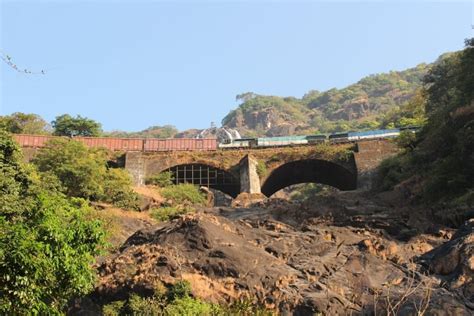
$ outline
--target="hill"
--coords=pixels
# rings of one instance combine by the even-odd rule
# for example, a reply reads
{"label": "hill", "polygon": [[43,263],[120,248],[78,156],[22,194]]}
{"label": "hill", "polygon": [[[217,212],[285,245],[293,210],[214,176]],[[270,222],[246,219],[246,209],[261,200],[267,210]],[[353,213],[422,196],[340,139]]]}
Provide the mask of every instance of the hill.
{"label": "hill", "polygon": [[[235,98],[242,102],[237,109],[231,111],[222,121],[222,126],[236,129],[244,136],[270,136],[332,132],[369,129],[388,126],[395,123],[387,120],[387,116],[397,111],[413,97],[422,86],[423,79],[433,64],[421,64],[415,67],[405,70],[367,76],[356,83],[341,89],[336,88],[321,92],[316,90],[312,90],[305,94],[302,98],[269,96],[260,95],[250,92],[239,95]],[[442,55],[434,64],[446,57]]]}

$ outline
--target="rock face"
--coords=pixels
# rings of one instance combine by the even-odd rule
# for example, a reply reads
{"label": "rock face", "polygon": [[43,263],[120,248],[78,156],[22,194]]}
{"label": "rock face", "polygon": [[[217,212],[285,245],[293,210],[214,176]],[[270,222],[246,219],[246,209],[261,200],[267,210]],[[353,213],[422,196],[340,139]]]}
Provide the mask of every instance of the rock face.
{"label": "rock face", "polygon": [[238,111],[225,126],[238,130],[242,135],[246,135],[255,133],[260,134],[264,131],[265,135],[270,136],[292,135],[298,126],[306,124],[303,122],[297,122],[288,117],[283,113],[272,107],[269,107],[264,109],[252,111]]}
{"label": "rock face", "polygon": [[425,254],[420,258],[420,262],[426,266],[431,272],[442,276],[444,286],[464,299],[467,306],[474,309],[474,219],[470,219],[452,236],[451,240]]}
{"label": "rock face", "polygon": [[[125,298],[132,292],[150,296],[157,281],[172,284],[181,278],[190,281],[195,296],[214,302],[226,303],[245,298],[285,314],[303,315],[322,313],[326,315],[379,314],[416,315],[419,311],[435,315],[445,315],[447,310],[453,315],[468,315],[473,312],[468,308],[472,302],[473,234],[471,221],[464,230],[459,230],[448,243],[449,230],[433,230],[429,233],[415,229],[408,224],[412,219],[409,212],[392,211],[388,205],[378,204],[363,196],[349,194],[320,198],[305,204],[293,204],[275,199],[259,203],[247,209],[231,208],[206,209],[159,226],[139,231],[128,239],[114,258],[108,260],[99,267],[100,279],[93,298],[102,303]],[[447,289],[442,285],[446,274],[452,281]],[[462,289],[464,300],[455,293],[455,289]],[[424,261],[418,264],[414,259],[423,254]],[[431,274],[422,273],[428,264]],[[459,283],[462,277],[465,283]]]}

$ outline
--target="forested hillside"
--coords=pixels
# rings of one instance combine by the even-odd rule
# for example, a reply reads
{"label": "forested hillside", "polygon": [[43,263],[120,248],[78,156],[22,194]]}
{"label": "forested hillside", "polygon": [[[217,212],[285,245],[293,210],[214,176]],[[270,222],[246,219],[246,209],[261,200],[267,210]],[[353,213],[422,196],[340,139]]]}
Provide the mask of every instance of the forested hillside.
{"label": "forested hillside", "polygon": [[466,48],[462,51],[452,54],[435,65],[428,73],[424,80],[424,92],[427,123],[417,137],[411,141],[405,142],[405,152],[398,156],[385,162],[382,167],[383,187],[387,189],[401,184],[408,188],[416,198],[420,198],[426,201],[440,201],[451,204],[472,204],[474,200],[474,54],[474,39],[466,40]]}
{"label": "forested hillside", "polygon": [[[412,111],[407,111],[407,102],[418,93],[422,85],[422,79],[433,64],[421,64],[415,67],[402,71],[394,71],[387,73],[368,76],[356,83],[342,89],[332,89],[322,92],[315,90],[310,91],[301,98],[289,97],[265,96],[252,93],[245,93],[237,96],[237,100],[242,102],[237,109],[230,112],[221,122],[225,126],[238,129],[242,135],[265,135],[272,136],[294,134],[320,133],[388,127],[418,124],[422,123],[422,113],[419,112],[413,116]],[[443,55],[434,64],[438,63],[447,56]],[[405,117],[409,120],[399,121],[400,117]],[[421,104],[418,108],[422,108]],[[402,112],[406,112],[404,116]]]}

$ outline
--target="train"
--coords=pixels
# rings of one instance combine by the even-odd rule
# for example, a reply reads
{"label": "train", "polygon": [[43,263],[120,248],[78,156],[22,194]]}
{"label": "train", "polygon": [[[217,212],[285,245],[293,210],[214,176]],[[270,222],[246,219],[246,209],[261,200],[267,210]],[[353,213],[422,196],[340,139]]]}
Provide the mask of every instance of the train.
{"label": "train", "polygon": [[411,132],[415,132],[420,128],[416,126],[402,128],[373,130],[358,132],[349,132],[333,133],[328,135],[324,134],[300,136],[258,137],[260,138],[245,138],[230,140],[218,144],[219,149],[255,148],[278,147],[287,146],[309,145],[313,144],[330,143],[332,144],[353,142],[365,140],[384,139],[396,138],[401,132],[406,130]]}
{"label": "train", "polygon": [[[148,138],[124,138],[102,137],[73,137],[72,139],[79,141],[92,148],[105,148],[114,151],[135,151],[152,152],[175,151],[210,151],[230,149],[263,148],[307,145],[311,145],[325,143],[335,144],[352,142],[364,140],[387,139],[397,137],[402,131],[407,130],[411,132],[415,132],[420,128],[415,126],[396,129],[386,129],[356,132],[345,132],[341,133],[308,135],[304,136],[289,136],[244,138],[232,139],[219,142],[214,138],[178,138],[170,139]],[[59,138],[61,136],[39,135],[14,134],[14,139],[23,147],[29,147],[38,148],[45,147],[47,142],[52,139]]]}

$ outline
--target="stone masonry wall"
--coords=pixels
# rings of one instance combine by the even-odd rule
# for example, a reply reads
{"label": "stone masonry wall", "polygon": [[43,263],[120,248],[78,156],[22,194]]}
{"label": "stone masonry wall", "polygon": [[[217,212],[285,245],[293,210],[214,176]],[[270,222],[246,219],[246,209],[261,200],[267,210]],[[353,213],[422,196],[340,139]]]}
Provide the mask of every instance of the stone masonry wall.
{"label": "stone masonry wall", "polygon": [[373,185],[374,176],[377,168],[384,159],[395,155],[400,151],[396,144],[391,141],[385,140],[379,140],[371,141],[364,141],[358,142],[356,152],[354,152],[354,157],[358,174],[358,189],[371,189]]}

